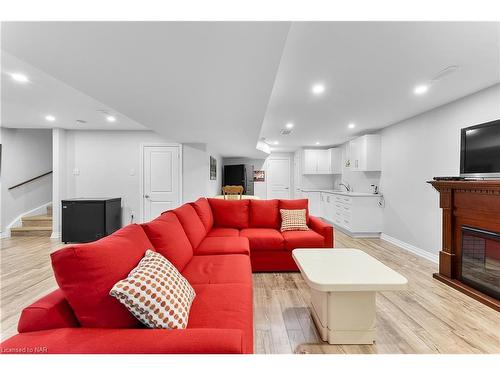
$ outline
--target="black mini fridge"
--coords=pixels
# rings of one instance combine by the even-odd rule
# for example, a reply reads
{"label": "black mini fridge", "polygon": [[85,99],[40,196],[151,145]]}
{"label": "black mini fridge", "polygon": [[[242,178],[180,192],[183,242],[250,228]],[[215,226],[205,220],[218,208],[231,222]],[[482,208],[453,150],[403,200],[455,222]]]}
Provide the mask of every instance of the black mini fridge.
{"label": "black mini fridge", "polygon": [[121,228],[121,198],[75,198],[77,199],[63,200],[61,208],[62,216],[62,240],[65,244],[69,242],[76,243],[91,242],[106,236]]}

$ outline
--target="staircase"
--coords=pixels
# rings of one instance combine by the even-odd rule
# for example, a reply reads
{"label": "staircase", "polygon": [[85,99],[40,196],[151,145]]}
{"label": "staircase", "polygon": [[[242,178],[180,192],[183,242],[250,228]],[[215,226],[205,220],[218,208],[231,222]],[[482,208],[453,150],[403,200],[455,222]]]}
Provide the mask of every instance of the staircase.
{"label": "staircase", "polygon": [[19,237],[23,236],[36,237],[50,237],[52,232],[52,204],[47,207],[47,213],[44,215],[28,216],[21,218],[22,226],[20,227],[11,228],[11,237]]}

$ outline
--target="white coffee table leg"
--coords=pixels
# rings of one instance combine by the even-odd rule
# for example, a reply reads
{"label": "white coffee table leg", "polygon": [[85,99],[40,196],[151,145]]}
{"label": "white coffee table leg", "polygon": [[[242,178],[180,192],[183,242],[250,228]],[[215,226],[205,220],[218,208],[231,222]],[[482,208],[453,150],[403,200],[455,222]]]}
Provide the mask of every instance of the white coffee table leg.
{"label": "white coffee table leg", "polygon": [[328,342],[331,344],[373,344],[375,337],[376,320],[375,315],[375,292],[329,292],[327,304],[328,318]]}

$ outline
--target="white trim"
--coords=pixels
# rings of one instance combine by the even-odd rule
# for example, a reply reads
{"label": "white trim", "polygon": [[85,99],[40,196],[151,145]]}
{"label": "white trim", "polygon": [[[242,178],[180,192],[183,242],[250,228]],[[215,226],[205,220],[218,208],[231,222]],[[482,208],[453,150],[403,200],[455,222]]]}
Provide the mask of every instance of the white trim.
{"label": "white trim", "polygon": [[380,235],[380,239],[381,239],[399,247],[405,250],[415,254],[432,262],[438,264],[438,260],[439,258],[438,254],[434,254],[422,249],[415,246],[407,243],[383,233]]}
{"label": "white trim", "polygon": [[25,212],[16,217],[13,221],[6,226],[5,230],[6,231],[1,233],[1,238],[7,238],[11,237],[11,228],[16,227],[18,227],[22,225],[22,221],[21,219],[26,216],[43,215],[47,213],[47,207],[52,204],[52,202],[48,202],[31,210]]}
{"label": "white trim", "polygon": [[61,233],[59,232],[55,232],[53,231],[50,237],[52,239],[60,239],[61,237]]}
{"label": "white trim", "polygon": [[141,222],[144,222],[144,153],[145,147],[178,147],[179,151],[179,177],[179,205],[183,204],[183,187],[182,183],[183,179],[183,147],[181,143],[174,143],[170,142],[160,143],[153,143],[148,142],[140,144],[140,218]]}

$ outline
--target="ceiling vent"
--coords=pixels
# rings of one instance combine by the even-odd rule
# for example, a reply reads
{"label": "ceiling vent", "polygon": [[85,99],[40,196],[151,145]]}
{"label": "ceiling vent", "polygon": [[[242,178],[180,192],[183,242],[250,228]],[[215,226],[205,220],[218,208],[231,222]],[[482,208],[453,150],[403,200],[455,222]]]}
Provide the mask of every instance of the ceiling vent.
{"label": "ceiling vent", "polygon": [[289,135],[292,133],[292,129],[284,128],[283,127],[280,131],[280,134],[284,136]]}

